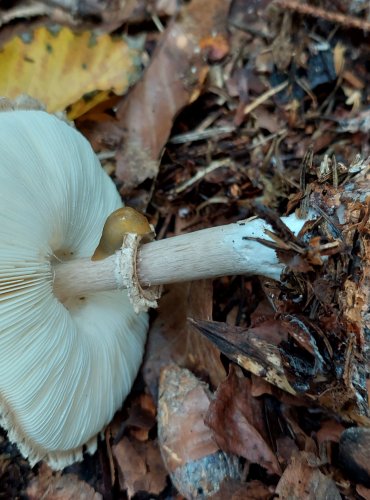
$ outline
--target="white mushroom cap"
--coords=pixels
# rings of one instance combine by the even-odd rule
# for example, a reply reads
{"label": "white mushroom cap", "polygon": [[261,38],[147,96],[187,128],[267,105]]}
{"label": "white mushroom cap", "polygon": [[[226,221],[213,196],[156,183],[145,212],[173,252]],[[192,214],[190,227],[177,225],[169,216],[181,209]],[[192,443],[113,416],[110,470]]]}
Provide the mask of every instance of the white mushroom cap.
{"label": "white mushroom cap", "polygon": [[12,111],[0,113],[0,415],[0,423],[7,430],[11,441],[17,443],[21,452],[33,464],[44,458],[53,468],[59,469],[81,458],[83,444],[90,453],[96,449],[96,436],[109,422],[129,392],[141,361],[147,328],[147,314],[135,315],[125,291],[102,292],[81,297],[69,298],[62,304],[53,293],[52,261],[91,257],[97,246],[105,220],[110,213],[122,204],[113,183],[102,169],[88,142],[69,125],[42,111]]}

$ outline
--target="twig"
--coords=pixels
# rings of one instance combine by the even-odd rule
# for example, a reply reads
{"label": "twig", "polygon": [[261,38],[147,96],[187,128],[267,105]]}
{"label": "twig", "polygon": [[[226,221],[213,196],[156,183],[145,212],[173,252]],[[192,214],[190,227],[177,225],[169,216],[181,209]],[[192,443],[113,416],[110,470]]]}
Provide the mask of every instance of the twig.
{"label": "twig", "polygon": [[245,116],[252,112],[255,109],[271,97],[278,93],[282,90],[288,86],[289,82],[285,81],[275,87],[272,88],[262,94],[256,99],[251,103],[246,106],[243,111],[244,115]]}
{"label": "twig", "polygon": [[358,29],[365,31],[370,31],[370,22],[359,18],[336,12],[326,10],[322,8],[300,3],[296,0],[275,0],[275,4],[283,9],[288,9],[303,15],[313,16],[314,17],[323,19],[330,22],[342,25],[344,27]]}
{"label": "twig", "polygon": [[50,14],[51,8],[41,3],[35,2],[33,4],[27,5],[21,5],[9,10],[0,11],[0,26],[8,23],[16,19],[43,16]]}
{"label": "twig", "polygon": [[215,137],[222,135],[226,135],[235,132],[236,128],[234,125],[226,125],[221,127],[209,128],[205,130],[201,131],[193,131],[180,134],[173,136],[169,141],[170,143],[175,144],[182,144],[188,142],[192,142],[199,141]]}
{"label": "twig", "polygon": [[172,194],[178,194],[184,191],[191,186],[203,178],[210,173],[219,168],[225,168],[223,167],[229,168],[233,166],[232,160],[225,158],[227,159],[223,159],[214,161],[208,166],[199,170],[193,177],[187,180],[180,184],[169,193]]}

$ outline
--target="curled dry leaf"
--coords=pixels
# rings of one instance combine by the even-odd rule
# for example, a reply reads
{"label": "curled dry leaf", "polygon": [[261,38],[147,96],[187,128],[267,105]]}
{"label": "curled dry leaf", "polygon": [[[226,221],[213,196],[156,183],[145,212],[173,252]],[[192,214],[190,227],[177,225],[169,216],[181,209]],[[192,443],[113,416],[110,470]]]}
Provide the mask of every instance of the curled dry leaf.
{"label": "curled dry leaf", "polygon": [[[87,31],[76,34],[67,27],[59,27],[51,29],[40,27],[12,39],[3,46],[0,55],[0,65],[2,69],[0,77],[0,95],[13,98],[21,94],[27,94],[43,102],[49,112],[62,111],[85,96],[71,112],[70,118],[74,118],[88,110],[99,102],[99,96],[94,95],[99,91],[112,90],[121,96],[140,75],[140,49],[131,48],[128,42],[121,38],[114,39],[110,36]],[[107,97],[104,93],[102,99]]]}
{"label": "curled dry leaf", "polygon": [[158,436],[162,456],[173,483],[181,494],[187,498],[200,499],[207,497],[218,491],[223,480],[227,478],[240,479],[240,470],[238,457],[227,454],[220,450],[213,437],[212,431],[203,422],[210,403],[211,394],[207,386],[199,380],[187,370],[172,365],[162,370],[160,381],[160,390],[158,406]]}
{"label": "curled dry leaf", "polygon": [[286,468],[277,486],[276,491],[279,499],[299,500],[303,499],[308,500],[325,499],[336,500],[340,500],[341,496],[333,480],[329,477],[325,475],[315,466],[310,465],[311,461],[308,453],[300,452],[292,458],[290,465]]}
{"label": "curled dry leaf", "polygon": [[215,394],[215,398],[211,403],[206,418],[206,424],[213,430],[215,439],[220,448],[226,452],[242,456],[249,461],[260,465],[265,468],[271,473],[280,474],[280,468],[276,457],[268,443],[267,432],[265,428],[262,403],[251,395],[251,381],[237,374],[236,370],[232,369],[226,381],[221,384]]}
{"label": "curled dry leaf", "polygon": [[284,372],[284,368],[280,353],[278,346],[281,341],[285,339],[285,334],[281,327],[280,321],[274,318],[268,318],[256,326],[248,329],[211,321],[193,321],[192,324],[202,333],[213,342],[224,354],[244,368],[259,376],[263,377],[267,381],[286,391],[291,394],[296,395],[294,388],[290,384]]}
{"label": "curled dry leaf", "polygon": [[207,2],[200,0],[194,0],[182,8],[181,14],[169,24],[144,76],[118,109],[117,116],[125,135],[124,147],[117,154],[117,177],[124,182],[126,190],[135,187],[147,178],[155,178],[158,168],[157,161],[170,134],[174,120],[181,109],[194,100],[199,94],[208,70],[208,66],[201,48],[202,39],[207,39],[207,48],[210,44],[210,37],[221,36],[225,31],[229,0],[211,0]]}

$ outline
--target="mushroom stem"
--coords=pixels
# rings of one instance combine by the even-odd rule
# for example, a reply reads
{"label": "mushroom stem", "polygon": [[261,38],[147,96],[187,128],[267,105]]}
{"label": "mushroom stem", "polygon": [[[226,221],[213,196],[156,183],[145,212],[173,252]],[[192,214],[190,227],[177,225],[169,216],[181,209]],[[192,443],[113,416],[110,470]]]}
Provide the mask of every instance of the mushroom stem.
{"label": "mushroom stem", "polygon": [[[238,274],[261,275],[278,280],[284,267],[279,261],[274,250],[249,238],[268,238],[265,233],[265,229],[272,229],[264,220],[255,218],[249,220],[202,230],[144,244],[139,248],[137,260],[137,275],[141,286],[158,285]],[[54,292],[61,301],[66,297],[83,295],[88,293],[125,288],[124,280],[117,270],[121,268],[120,261],[128,258],[128,251],[124,248],[112,256],[100,261],[92,261],[88,259],[79,259],[53,265],[54,271]],[[298,219],[294,214],[282,219],[294,233],[298,233],[306,220]]]}

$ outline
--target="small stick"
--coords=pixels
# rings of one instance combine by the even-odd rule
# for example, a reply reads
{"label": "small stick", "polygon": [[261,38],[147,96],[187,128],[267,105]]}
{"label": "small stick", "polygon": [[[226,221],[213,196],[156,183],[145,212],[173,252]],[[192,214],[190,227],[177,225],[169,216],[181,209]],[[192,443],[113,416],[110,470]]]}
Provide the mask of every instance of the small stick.
{"label": "small stick", "polygon": [[246,106],[245,107],[243,111],[244,116],[248,115],[250,113],[259,106],[270,98],[278,93],[288,86],[289,82],[285,81],[280,84],[274,87],[273,87],[262,94],[252,102]]}
{"label": "small stick", "polygon": [[296,0],[276,0],[274,4],[283,9],[289,9],[302,15],[306,15],[326,20],[335,24],[339,24],[346,28],[355,29],[359,29],[365,31],[370,31],[370,22],[362,19],[337,12],[326,10],[322,8],[297,2]]}

